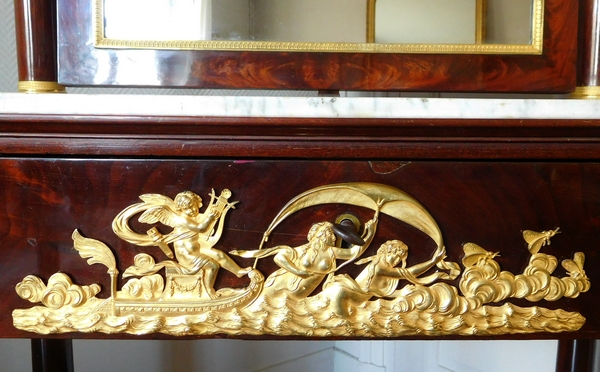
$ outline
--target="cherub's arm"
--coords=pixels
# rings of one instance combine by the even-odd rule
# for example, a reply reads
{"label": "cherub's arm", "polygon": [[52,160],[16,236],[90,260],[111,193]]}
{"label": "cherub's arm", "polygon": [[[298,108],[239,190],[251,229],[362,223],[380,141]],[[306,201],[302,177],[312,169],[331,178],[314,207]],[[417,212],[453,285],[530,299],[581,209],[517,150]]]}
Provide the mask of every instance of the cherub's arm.
{"label": "cherub's arm", "polygon": [[424,273],[446,257],[446,253],[444,247],[438,247],[431,259],[427,261],[415,265],[407,268],[413,276],[418,276]]}
{"label": "cherub's arm", "polygon": [[442,246],[441,248],[438,248],[431,259],[421,263],[411,266],[407,268],[390,267],[380,266],[377,274],[394,278],[403,278],[406,276],[406,272],[410,273],[412,276],[417,277],[421,275],[431,268],[441,260],[446,257],[445,250]]}
{"label": "cherub's arm", "polygon": [[201,233],[206,232],[209,227],[220,217],[220,214],[215,210],[211,208],[203,214],[198,215],[198,219],[191,218],[183,215],[178,216],[179,220],[179,224],[186,227],[192,231]]}

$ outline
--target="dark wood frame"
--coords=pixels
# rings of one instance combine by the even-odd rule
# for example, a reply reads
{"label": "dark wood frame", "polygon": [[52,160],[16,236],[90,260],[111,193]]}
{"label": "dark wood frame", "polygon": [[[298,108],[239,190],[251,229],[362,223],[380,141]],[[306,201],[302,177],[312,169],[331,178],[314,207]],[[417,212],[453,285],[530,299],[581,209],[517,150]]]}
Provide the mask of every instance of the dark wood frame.
{"label": "dark wood frame", "polygon": [[[352,90],[446,92],[517,92],[560,93],[571,92],[575,89],[578,2],[574,0],[545,0],[543,55],[430,54],[400,54],[272,52],[178,51],[157,50],[154,55],[145,50],[99,49],[94,47],[93,16],[93,0],[58,0],[59,29],[58,38],[59,61],[58,82],[68,86],[151,86],[196,88],[265,89]],[[128,70],[118,62],[119,58],[126,58],[134,63],[156,63],[157,69],[153,77],[139,75],[135,69]],[[98,65],[111,60],[111,72],[99,82],[97,73]],[[180,64],[192,60],[190,74],[181,71]]]}

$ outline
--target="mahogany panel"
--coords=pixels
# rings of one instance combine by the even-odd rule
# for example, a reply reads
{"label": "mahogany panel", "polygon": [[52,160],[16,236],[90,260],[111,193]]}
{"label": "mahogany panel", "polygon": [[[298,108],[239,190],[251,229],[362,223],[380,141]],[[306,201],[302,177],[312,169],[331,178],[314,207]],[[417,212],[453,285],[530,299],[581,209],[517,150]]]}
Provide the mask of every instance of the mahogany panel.
{"label": "mahogany panel", "polygon": [[[139,248],[117,238],[111,230],[112,219],[124,208],[138,201],[138,195],[157,192],[171,197],[181,191],[190,189],[205,198],[211,187],[218,191],[228,187],[240,204],[227,216],[225,232],[216,247],[225,251],[257,248],[264,232],[278,211],[293,197],[311,188],[328,184],[359,181],[387,184],[403,190],[423,204],[440,226],[450,261],[460,262],[463,256],[462,244],[472,242],[500,255],[495,258],[503,270],[519,274],[527,264],[529,253],[522,236],[523,229],[539,231],[560,227],[562,232],[552,238],[552,244],[543,247],[542,252],[555,256],[560,261],[579,251],[586,253],[584,268],[591,281],[591,290],[576,298],[537,302],[540,307],[580,312],[587,320],[580,331],[568,333],[544,333],[525,335],[506,335],[498,338],[536,339],[557,338],[567,339],[600,338],[600,318],[596,316],[600,296],[597,241],[600,236],[600,163],[538,162],[444,162],[291,161],[180,160],[5,158],[0,161],[0,233],[2,238],[0,262],[0,336],[28,338],[40,336],[14,329],[10,312],[16,308],[27,308],[33,305],[17,296],[13,287],[28,274],[35,274],[46,280],[57,270],[69,274],[78,285],[100,283],[103,289],[99,296],[108,296],[109,280],[104,266],[87,264],[73,248],[71,233],[77,228],[84,236],[104,241],[118,256],[117,266],[120,272],[132,264],[133,256],[141,251],[156,255],[161,253],[155,248]],[[352,212],[365,221],[373,214],[358,207],[334,204],[302,210],[284,221],[272,234],[268,245],[286,244],[294,246],[304,244],[309,226],[314,222],[334,219],[341,213]],[[409,265],[427,260],[435,248],[433,243],[416,230],[382,215],[375,240],[364,256],[368,256],[385,240],[396,238],[404,240],[410,246]],[[244,285],[244,280],[220,271],[216,286]],[[66,334],[49,337],[68,338],[133,338],[129,336],[91,334]],[[269,258],[259,261],[258,269],[267,274],[276,268]],[[343,269],[352,276],[361,270],[361,266],[349,265]],[[532,306],[529,301],[509,300],[519,306]],[[252,260],[235,257],[239,265],[248,265]],[[554,275],[563,276],[565,271],[559,266]],[[150,335],[143,338],[168,338],[160,335]]]}
{"label": "mahogany panel", "polygon": [[59,54],[59,83],[71,86],[142,86],[251,89],[255,88],[270,89],[349,90],[479,92],[529,92],[562,93],[574,91],[575,86],[578,0],[546,0],[545,5],[543,55],[429,54],[260,52],[243,52],[99,49],[94,47],[93,18],[93,0],[58,0],[59,28],[58,42]]}

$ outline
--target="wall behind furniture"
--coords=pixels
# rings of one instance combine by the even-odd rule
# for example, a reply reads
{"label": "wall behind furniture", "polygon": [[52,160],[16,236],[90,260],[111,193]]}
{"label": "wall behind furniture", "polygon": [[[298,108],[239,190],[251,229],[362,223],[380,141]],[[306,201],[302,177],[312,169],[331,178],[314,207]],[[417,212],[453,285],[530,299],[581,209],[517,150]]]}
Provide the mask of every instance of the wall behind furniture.
{"label": "wall behind furniture", "polygon": [[16,92],[18,78],[17,73],[15,32],[14,11],[13,0],[0,0],[0,92]]}

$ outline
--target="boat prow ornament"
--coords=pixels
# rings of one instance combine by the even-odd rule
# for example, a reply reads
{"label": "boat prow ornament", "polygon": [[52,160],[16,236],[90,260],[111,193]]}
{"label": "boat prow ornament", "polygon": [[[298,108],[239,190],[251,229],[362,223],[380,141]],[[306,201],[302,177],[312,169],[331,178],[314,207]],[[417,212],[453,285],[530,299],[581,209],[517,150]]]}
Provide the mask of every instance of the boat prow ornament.
{"label": "boat prow ornament", "polygon": [[[212,191],[209,206],[201,213],[202,199],[191,191],[180,192],[174,199],[158,194],[141,195],[142,202],[127,207],[113,220],[113,230],[121,239],[140,247],[154,247],[155,257],[164,254],[167,258],[161,261],[146,253],[137,254],[132,265],[123,272],[124,285],[118,290],[116,260],[111,250],[101,241],[84,237],[75,229],[73,235],[74,247],[88,263],[105,265],[111,282],[110,298],[98,298],[99,284],[76,286],[67,274],[60,272],[51,276],[46,284],[38,277],[29,275],[15,287],[19,296],[41,306],[13,311],[13,323],[18,329],[44,334],[75,332],[92,332],[141,334],[162,333],[173,335],[263,335],[329,337],[396,337],[412,335],[495,335],[521,333],[577,331],[586,321],[580,313],[534,306],[522,307],[505,301],[511,299],[556,301],[564,297],[573,298],[590,289],[590,282],[584,271],[584,255],[581,251],[561,263],[568,275],[561,277],[552,275],[559,264],[557,258],[540,252],[559,229],[538,232],[525,230],[523,236],[530,255],[529,262],[523,272],[518,274],[502,271],[495,258],[497,254],[470,242],[463,246],[462,266],[448,259],[439,227],[428,211],[410,195],[390,186],[368,183],[346,183],[318,187],[299,195],[286,204],[267,229],[260,246],[224,252],[215,247],[223,231],[226,214],[235,207],[228,189],[218,196]],[[341,227],[330,221],[315,221],[307,233],[307,242],[299,246],[266,246],[270,233],[287,217],[303,209],[331,203],[354,205],[370,209],[373,216],[367,221],[355,221],[361,227],[355,231],[349,247],[341,248],[338,243]],[[382,213],[422,231],[435,243],[435,249],[427,261],[407,266],[408,246],[395,236],[365,254],[376,234],[379,218]],[[216,274],[222,268],[241,278],[246,286],[214,289]],[[264,275],[252,265],[252,260],[272,260],[279,268]],[[128,222],[135,216],[149,227],[145,233],[135,231]],[[352,277],[342,269],[352,263],[364,268]],[[229,255],[247,258],[248,267],[240,267]],[[164,235],[155,227],[159,224],[170,226],[173,231]]]}

